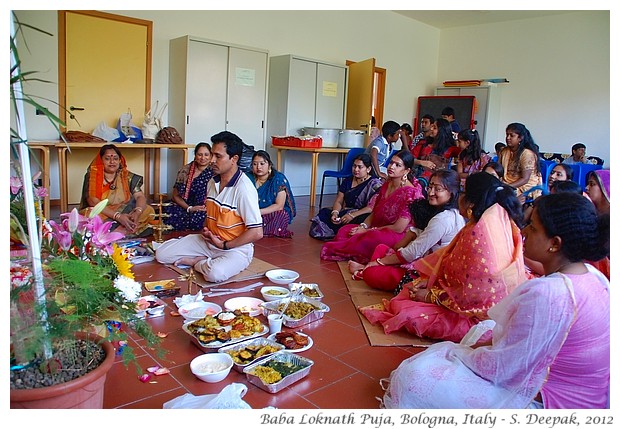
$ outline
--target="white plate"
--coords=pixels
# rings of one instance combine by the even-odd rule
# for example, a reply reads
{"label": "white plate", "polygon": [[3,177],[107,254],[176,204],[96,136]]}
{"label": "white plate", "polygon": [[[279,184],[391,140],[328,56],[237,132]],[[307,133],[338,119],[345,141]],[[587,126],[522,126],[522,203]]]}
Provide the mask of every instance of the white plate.
{"label": "white plate", "polygon": [[270,281],[277,284],[284,285],[288,284],[293,282],[299,278],[299,273],[291,270],[279,269],[273,269],[275,270],[270,270],[265,273],[266,277],[268,277]]}
{"label": "white plate", "polygon": [[250,316],[254,317],[263,313],[263,309],[260,305],[265,303],[265,301],[255,298],[251,297],[237,297],[227,300],[224,304],[224,308],[229,311],[233,311],[238,309],[243,312],[249,312]]}
{"label": "white plate", "polygon": [[222,311],[222,307],[217,304],[203,301],[197,301],[199,302],[194,302],[183,305],[179,308],[179,314],[184,317],[185,320],[192,321],[198,320],[203,318],[207,315],[214,316]]}
{"label": "white plate", "polygon": [[[200,342],[197,337],[193,335],[187,326],[194,322],[189,321],[184,323],[182,327],[183,331],[187,333],[195,344],[204,351],[211,351],[215,349],[219,349],[220,347],[235,344],[244,341],[262,336],[269,332],[269,328],[265,325],[261,325],[264,327],[261,332],[254,333],[249,336],[243,336],[239,338],[231,339],[225,342],[219,341],[215,341],[208,343],[204,343]],[[221,327],[226,331],[233,329],[230,326]]]}
{"label": "white plate", "polygon": [[[309,349],[313,346],[313,342],[312,338],[308,335],[300,332],[296,332],[300,335],[304,336],[308,338],[308,344],[305,346],[301,348],[297,349],[290,349],[286,348],[282,350],[293,353],[297,353],[305,351]],[[267,339],[277,342],[275,338],[276,337],[276,333],[275,333],[268,336]]]}

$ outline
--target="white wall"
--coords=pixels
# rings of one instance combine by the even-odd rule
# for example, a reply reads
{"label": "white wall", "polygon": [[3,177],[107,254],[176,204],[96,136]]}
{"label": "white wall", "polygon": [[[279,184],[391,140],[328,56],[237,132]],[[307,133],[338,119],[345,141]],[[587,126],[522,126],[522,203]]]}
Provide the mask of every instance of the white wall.
{"label": "white wall", "polygon": [[512,122],[521,122],[528,128],[542,152],[570,153],[571,145],[582,141],[587,147],[587,153],[604,158],[606,169],[610,164],[610,22],[609,11],[582,11],[548,17],[442,30],[441,38],[437,81],[505,77],[511,82],[501,86],[500,133],[495,141],[503,141],[505,126]]}
{"label": "white wall", "polygon": [[[436,86],[447,80],[507,77],[511,82],[502,88],[501,123],[522,122],[529,128],[540,147],[546,151],[565,151],[573,142],[582,141],[588,146],[588,153],[606,158],[606,166],[610,165],[609,152],[610,60],[609,13],[605,11],[584,11],[555,16],[512,22],[439,30],[389,11],[105,11],[153,21],[152,101],[166,102],[168,90],[168,40],[185,34],[265,49],[273,56],[290,53],[331,62],[344,64],[346,60],[358,61],[374,57],[378,67],[387,68],[387,79],[384,119],[410,123],[415,115],[418,95],[433,95]],[[24,70],[40,70],[42,78],[57,82],[57,37],[33,35],[37,43],[28,43],[32,55],[23,52]],[[18,11],[18,17],[26,22],[57,35],[57,11]],[[32,140],[56,139],[55,131],[41,118],[27,111],[28,136]],[[170,156],[170,167],[162,164],[162,190],[169,190],[168,184],[174,177],[180,161]],[[33,85],[33,92],[57,101],[57,86]],[[58,173],[53,166],[51,197],[58,198]],[[106,63],[104,58],[101,66],[118,66],[112,62]]]}

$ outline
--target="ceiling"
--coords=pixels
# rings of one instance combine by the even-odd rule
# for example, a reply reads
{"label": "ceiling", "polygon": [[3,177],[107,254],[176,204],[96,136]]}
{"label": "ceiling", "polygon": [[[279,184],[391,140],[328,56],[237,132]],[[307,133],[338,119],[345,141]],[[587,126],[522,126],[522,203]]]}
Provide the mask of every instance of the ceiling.
{"label": "ceiling", "polygon": [[439,29],[502,22],[568,13],[575,12],[570,10],[468,10],[448,11],[444,10],[440,11],[426,10],[393,10],[395,12]]}

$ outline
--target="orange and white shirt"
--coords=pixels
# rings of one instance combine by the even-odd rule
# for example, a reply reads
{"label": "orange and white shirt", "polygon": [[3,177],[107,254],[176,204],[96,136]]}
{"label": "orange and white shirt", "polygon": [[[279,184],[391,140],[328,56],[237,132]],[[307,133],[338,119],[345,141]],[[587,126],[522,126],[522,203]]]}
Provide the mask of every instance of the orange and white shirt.
{"label": "orange and white shirt", "polygon": [[247,176],[239,169],[225,187],[220,190],[220,175],[215,176],[208,182],[207,189],[205,226],[213,233],[227,241],[234,239],[242,234],[246,229],[262,227],[262,218],[259,207],[257,191]]}

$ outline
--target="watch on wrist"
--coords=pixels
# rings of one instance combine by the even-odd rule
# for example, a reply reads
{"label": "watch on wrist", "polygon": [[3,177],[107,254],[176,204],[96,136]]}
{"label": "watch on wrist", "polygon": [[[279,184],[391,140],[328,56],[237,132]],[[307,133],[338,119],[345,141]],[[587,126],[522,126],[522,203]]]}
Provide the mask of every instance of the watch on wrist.
{"label": "watch on wrist", "polygon": [[228,241],[224,241],[223,244],[223,245],[222,249],[225,250],[229,250],[228,246],[227,245]]}

